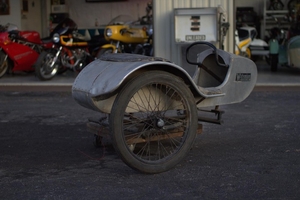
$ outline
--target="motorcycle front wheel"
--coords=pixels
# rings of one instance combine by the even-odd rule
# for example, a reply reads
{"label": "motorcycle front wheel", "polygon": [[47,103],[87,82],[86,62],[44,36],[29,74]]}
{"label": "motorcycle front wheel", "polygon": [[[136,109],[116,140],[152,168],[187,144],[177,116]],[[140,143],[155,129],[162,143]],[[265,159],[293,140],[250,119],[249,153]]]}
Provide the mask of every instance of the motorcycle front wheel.
{"label": "motorcycle front wheel", "polygon": [[37,77],[41,80],[49,80],[53,78],[57,73],[59,68],[59,63],[58,65],[57,60],[53,65],[53,62],[55,58],[56,52],[55,50],[50,50],[52,51],[45,51],[41,53],[36,63],[35,64],[35,73]]}
{"label": "motorcycle front wheel", "polygon": [[198,123],[197,110],[193,95],[187,85],[180,79],[176,76],[162,71],[148,71],[129,81],[118,94],[112,108],[110,118],[110,125],[113,143],[115,149],[119,154],[122,160],[130,167],[144,173],[160,173],[168,170],[172,168],[185,158],[192,147],[196,134]]}
{"label": "motorcycle front wheel", "polygon": [[4,76],[8,69],[8,65],[9,67],[8,62],[7,55],[2,51],[0,51],[0,79],[3,75]]}

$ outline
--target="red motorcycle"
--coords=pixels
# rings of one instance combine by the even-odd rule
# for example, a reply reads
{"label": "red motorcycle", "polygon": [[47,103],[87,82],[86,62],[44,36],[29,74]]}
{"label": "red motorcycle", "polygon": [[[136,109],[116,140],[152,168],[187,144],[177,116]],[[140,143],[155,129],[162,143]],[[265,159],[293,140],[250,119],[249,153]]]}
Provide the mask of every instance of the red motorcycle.
{"label": "red motorcycle", "polygon": [[16,71],[21,71],[30,72],[35,70],[33,65],[38,58],[40,53],[45,49],[49,49],[53,47],[53,44],[50,38],[51,37],[42,39],[40,38],[40,34],[36,31],[19,31],[16,25],[10,24],[5,25],[7,26],[0,26],[0,77],[7,73],[12,73]]}

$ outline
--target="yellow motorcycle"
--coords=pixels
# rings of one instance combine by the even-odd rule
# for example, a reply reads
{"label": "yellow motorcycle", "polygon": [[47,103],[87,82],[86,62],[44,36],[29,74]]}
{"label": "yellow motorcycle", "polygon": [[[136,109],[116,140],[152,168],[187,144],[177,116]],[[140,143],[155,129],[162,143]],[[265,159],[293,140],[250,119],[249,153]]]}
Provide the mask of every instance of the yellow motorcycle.
{"label": "yellow motorcycle", "polygon": [[251,58],[251,51],[249,47],[251,43],[251,37],[248,31],[243,29],[236,29],[235,34],[235,54],[238,55],[243,56],[249,58]]}
{"label": "yellow motorcycle", "polygon": [[127,15],[119,15],[110,22],[106,27],[104,31],[104,35],[106,40],[110,42],[110,44],[103,45],[97,57],[99,58],[102,55],[108,53],[130,53],[146,55],[152,55],[152,35],[153,31],[152,27],[152,23],[145,23],[141,21],[134,21],[131,16]]}

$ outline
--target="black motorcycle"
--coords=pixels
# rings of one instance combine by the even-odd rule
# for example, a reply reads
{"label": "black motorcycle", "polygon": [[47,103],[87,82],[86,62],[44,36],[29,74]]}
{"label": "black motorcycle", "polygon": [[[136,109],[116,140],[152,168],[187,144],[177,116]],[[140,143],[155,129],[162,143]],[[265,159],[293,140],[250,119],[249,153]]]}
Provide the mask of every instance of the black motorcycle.
{"label": "black motorcycle", "polygon": [[35,68],[36,76],[41,80],[49,80],[53,78],[57,73],[61,73],[69,69],[75,71],[79,72],[89,63],[94,60],[101,46],[107,43],[103,36],[94,36],[88,41],[82,38],[78,32],[77,24],[70,18],[66,18],[56,26],[56,27],[52,32],[52,40],[55,45],[55,47],[49,50],[42,52],[39,57],[35,64]]}

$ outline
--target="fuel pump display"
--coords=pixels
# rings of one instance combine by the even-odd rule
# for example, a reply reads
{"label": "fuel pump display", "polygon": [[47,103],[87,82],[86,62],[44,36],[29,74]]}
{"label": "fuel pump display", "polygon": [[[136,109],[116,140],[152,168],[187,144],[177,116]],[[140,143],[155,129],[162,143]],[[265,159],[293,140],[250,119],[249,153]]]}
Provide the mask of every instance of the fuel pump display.
{"label": "fuel pump display", "polygon": [[175,42],[180,43],[200,41],[216,42],[218,39],[218,22],[217,18],[218,14],[218,8],[190,8],[188,9],[184,8],[180,8],[175,10],[174,15],[175,21]]}

